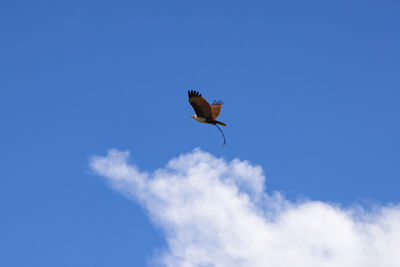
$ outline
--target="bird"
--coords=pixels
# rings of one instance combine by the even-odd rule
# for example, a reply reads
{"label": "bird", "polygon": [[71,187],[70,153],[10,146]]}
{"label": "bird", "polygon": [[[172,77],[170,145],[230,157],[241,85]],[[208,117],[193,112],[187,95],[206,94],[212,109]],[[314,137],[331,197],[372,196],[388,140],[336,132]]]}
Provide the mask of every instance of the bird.
{"label": "bird", "polygon": [[192,118],[201,123],[206,123],[211,124],[216,126],[221,133],[223,137],[224,141],[224,145],[226,144],[226,140],[224,134],[218,125],[226,126],[228,125],[224,123],[216,120],[220,113],[221,108],[224,102],[220,100],[213,101],[211,105],[204,99],[200,93],[194,90],[189,90],[188,92],[189,102],[193,108],[196,114],[191,115],[191,119]]}

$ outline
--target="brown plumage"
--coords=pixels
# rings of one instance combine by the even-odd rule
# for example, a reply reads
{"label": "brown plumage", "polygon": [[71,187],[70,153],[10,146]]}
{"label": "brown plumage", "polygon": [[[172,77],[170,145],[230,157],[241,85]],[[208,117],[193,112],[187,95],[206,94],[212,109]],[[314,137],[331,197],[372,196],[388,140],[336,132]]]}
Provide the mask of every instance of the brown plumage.
{"label": "brown plumage", "polygon": [[220,112],[223,102],[220,100],[216,101],[213,101],[212,105],[211,103],[212,116],[214,120],[219,116]]}
{"label": "brown plumage", "polygon": [[210,105],[202,96],[199,92],[192,90],[188,91],[189,102],[192,106],[196,114],[191,116],[193,118],[198,122],[211,124],[216,126],[222,134],[224,139],[224,144],[226,144],[225,137],[222,131],[218,126],[219,125],[228,126],[224,123],[216,120],[220,113],[223,102],[219,100],[214,102]]}

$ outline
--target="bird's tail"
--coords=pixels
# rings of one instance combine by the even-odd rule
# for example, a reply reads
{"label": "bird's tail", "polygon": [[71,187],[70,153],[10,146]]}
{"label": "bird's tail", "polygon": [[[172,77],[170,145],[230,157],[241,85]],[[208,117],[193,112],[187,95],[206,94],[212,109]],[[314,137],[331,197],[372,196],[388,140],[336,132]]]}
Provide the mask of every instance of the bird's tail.
{"label": "bird's tail", "polygon": [[227,126],[227,124],[223,123],[224,122],[216,121],[215,119],[214,123],[224,126]]}

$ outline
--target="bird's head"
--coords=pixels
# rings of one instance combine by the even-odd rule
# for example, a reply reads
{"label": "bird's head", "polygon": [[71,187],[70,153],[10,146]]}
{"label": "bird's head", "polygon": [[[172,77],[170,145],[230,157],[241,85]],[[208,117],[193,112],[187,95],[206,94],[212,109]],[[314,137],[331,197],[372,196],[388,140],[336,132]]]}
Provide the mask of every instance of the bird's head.
{"label": "bird's head", "polygon": [[197,117],[198,116],[194,114],[190,116],[191,118],[196,119]]}

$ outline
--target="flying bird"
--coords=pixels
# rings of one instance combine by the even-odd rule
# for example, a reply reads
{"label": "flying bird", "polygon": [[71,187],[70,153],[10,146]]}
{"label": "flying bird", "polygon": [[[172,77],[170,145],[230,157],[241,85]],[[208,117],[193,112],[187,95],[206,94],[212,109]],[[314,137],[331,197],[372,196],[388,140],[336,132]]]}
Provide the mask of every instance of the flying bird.
{"label": "flying bird", "polygon": [[223,102],[219,100],[217,101],[213,101],[211,105],[205,100],[199,92],[192,90],[188,91],[189,102],[192,106],[196,114],[190,116],[200,123],[206,123],[211,124],[216,126],[221,133],[223,137],[225,146],[226,142],[224,134],[218,125],[227,126],[225,123],[216,120],[220,113]]}

